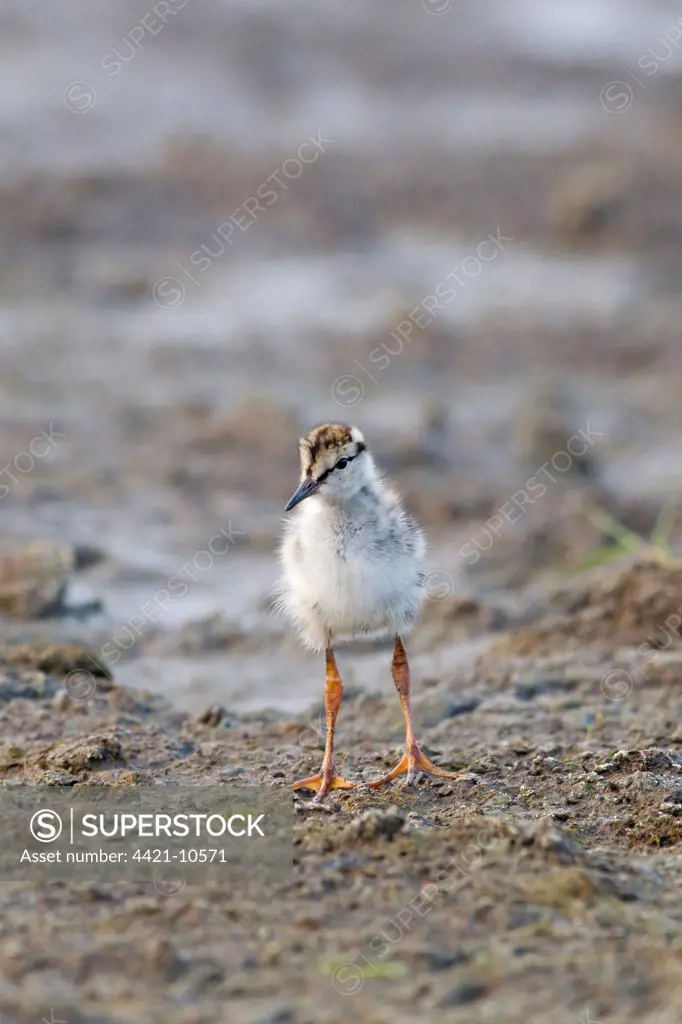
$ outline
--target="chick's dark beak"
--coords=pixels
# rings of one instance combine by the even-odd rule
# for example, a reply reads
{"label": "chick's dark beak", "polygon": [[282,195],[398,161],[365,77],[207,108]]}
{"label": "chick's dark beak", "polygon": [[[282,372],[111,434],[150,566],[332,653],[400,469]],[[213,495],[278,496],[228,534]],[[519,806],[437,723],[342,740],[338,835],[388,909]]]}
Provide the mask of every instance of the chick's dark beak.
{"label": "chick's dark beak", "polygon": [[289,500],[285,508],[287,512],[291,510],[301,502],[319,490],[319,482],[310,478],[306,478],[301,484]]}

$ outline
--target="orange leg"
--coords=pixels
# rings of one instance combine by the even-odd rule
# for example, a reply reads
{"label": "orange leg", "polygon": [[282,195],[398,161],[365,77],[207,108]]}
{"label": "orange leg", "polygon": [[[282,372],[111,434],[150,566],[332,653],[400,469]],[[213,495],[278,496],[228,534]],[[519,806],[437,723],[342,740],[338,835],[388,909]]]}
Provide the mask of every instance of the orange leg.
{"label": "orange leg", "polygon": [[373,789],[390,782],[402,773],[407,772],[406,785],[411,786],[420,772],[443,778],[457,778],[459,774],[446,771],[431,763],[421,751],[414,737],[410,703],[410,681],[409,666],[406,651],[400,637],[396,637],[392,665],[392,675],[402,708],[406,730],[405,752],[399,763],[383,777],[368,785]]}
{"label": "orange leg", "polygon": [[354,784],[343,778],[336,773],[333,747],[335,723],[342,698],[343,689],[331,646],[326,649],[325,712],[326,728],[325,751],[320,774],[296,782],[292,785],[293,790],[306,789],[317,791],[315,802],[321,801],[329,790],[354,788]]}

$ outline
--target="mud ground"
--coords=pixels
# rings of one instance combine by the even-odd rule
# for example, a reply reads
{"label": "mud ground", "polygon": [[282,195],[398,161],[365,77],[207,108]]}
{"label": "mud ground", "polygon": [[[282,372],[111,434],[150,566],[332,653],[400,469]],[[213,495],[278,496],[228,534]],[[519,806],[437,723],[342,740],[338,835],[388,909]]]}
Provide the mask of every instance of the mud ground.
{"label": "mud ground", "polygon": [[[679,428],[682,109],[675,52],[642,87],[627,74],[680,16],[670,3],[629,3],[627,20],[598,4],[601,21],[580,4],[557,31],[534,0],[462,4],[435,18],[418,3],[262,5],[187,5],[113,77],[105,69],[150,5],[126,0],[94,12],[76,0],[54,9],[17,0],[0,13],[2,152],[0,156],[0,468],[0,782],[64,788],[173,782],[260,785],[290,806],[296,853],[291,875],[241,889],[207,883],[164,896],[151,885],[64,883],[0,888],[1,1024],[146,1022],[170,1024],[383,1024],[424,1020],[516,1024],[679,1024],[682,1002],[682,597]],[[429,533],[429,599],[410,645],[418,735],[428,754],[460,778],[336,795],[320,807],[290,794],[289,783],[319,768],[322,670],[269,611],[282,509],[297,480],[296,439],[313,421],[354,420]],[[385,646],[357,645],[338,654],[346,691],[337,733],[338,767],[358,784],[375,779],[399,759],[402,729]],[[194,283],[180,270],[257,188],[318,131],[334,142]],[[393,330],[453,270],[465,275],[455,300],[397,351]],[[609,515],[642,539],[629,554],[607,561]],[[463,271],[484,238],[512,238],[474,279]],[[564,454],[581,430],[591,439],[581,456]],[[381,371],[370,355],[385,342],[393,353]],[[662,512],[669,521],[664,545],[652,550]],[[157,595],[173,582],[175,597],[158,612]],[[156,287],[170,277],[184,282],[181,294]],[[533,495],[519,516],[510,499]],[[630,93],[603,90],[626,77]]]}
{"label": "mud ground", "polygon": [[[424,780],[410,792],[397,782],[383,790],[334,794],[318,807],[305,796],[293,798],[294,876],[235,892],[229,884],[191,885],[167,897],[150,885],[54,883],[46,891],[11,883],[5,887],[2,933],[3,1011],[12,1022],[38,1019],[45,1006],[56,1006],[66,1021],[384,1021],[417,1019],[535,1021],[678,1021],[682,986],[680,962],[682,803],[682,643],[677,635],[653,648],[650,595],[671,592],[669,605],[655,610],[666,620],[675,613],[679,571],[639,564],[601,571],[572,597],[592,610],[589,638],[580,612],[560,629],[553,608],[535,621],[527,609],[525,631],[498,632],[467,673],[424,679],[414,702],[421,740],[432,759],[461,774],[457,780]],[[100,675],[93,696],[73,691],[73,672],[84,663],[80,648],[41,648],[37,644],[5,647],[0,715],[4,784],[35,782],[61,787],[172,782],[245,784],[273,788],[290,804],[289,782],[317,770],[321,755],[318,712],[298,717],[272,712],[239,716],[217,706],[196,717],[177,712],[161,697],[124,688]],[[343,705],[338,734],[339,764],[344,775],[360,784],[377,777],[399,758],[401,733],[397,700],[352,690]]]}

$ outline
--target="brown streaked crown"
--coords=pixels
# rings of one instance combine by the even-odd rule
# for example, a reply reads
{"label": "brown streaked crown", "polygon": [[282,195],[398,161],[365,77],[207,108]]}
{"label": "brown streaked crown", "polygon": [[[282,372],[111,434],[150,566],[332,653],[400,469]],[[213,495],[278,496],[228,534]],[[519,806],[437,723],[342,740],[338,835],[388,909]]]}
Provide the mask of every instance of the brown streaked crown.
{"label": "brown streaked crown", "polygon": [[332,466],[339,454],[344,453],[351,447],[355,451],[364,450],[364,444],[354,438],[352,428],[345,424],[326,423],[313,428],[299,443],[299,448],[302,470],[306,473],[311,473],[314,468],[324,468]]}

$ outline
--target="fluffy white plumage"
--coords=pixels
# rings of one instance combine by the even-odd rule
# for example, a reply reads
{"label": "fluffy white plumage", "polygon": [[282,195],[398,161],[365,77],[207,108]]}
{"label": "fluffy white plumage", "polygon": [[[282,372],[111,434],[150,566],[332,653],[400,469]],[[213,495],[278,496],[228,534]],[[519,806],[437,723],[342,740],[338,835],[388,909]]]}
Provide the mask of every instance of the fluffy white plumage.
{"label": "fluffy white plumage", "polygon": [[278,587],[279,603],[309,647],[319,651],[329,644],[363,635],[405,636],[415,624],[424,595],[423,560],[426,546],[420,528],[402,506],[399,496],[382,479],[358,429],[341,425],[323,425],[301,440],[301,486],[291,502],[297,505],[285,524],[281,553],[283,576]]}

